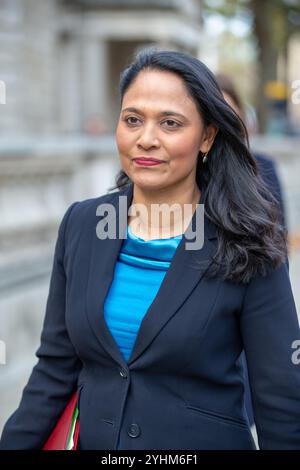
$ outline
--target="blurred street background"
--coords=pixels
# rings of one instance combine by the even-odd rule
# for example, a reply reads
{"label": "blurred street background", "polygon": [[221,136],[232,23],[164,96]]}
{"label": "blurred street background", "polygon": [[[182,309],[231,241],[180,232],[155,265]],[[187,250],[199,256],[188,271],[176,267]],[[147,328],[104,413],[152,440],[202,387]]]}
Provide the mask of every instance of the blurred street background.
{"label": "blurred street background", "polygon": [[215,73],[229,74],[243,100],[253,150],[266,155],[275,163],[282,187],[289,237],[290,276],[298,312],[300,307],[300,0],[31,0],[0,0],[0,395],[0,433],[7,418],[18,406],[23,388],[36,361],[34,354],[39,345],[58,226],[64,212],[72,202],[104,194],[114,183],[114,178],[120,167],[114,134],[119,112],[118,84],[120,72],[133,58],[134,53],[146,46],[188,52],[203,61]]}

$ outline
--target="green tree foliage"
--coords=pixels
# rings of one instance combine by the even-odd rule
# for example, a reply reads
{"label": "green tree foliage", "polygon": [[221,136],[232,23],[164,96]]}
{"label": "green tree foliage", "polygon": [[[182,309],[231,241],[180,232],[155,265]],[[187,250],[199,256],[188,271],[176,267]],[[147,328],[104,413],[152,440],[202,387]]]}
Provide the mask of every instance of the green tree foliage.
{"label": "green tree foliage", "polygon": [[[279,56],[286,64],[288,60],[288,43],[289,39],[293,33],[300,30],[300,0],[203,0],[203,12],[218,13],[228,18],[236,17],[247,14],[252,20],[252,36],[257,48],[257,57],[259,69],[259,77],[257,95],[257,105],[261,131],[265,130],[268,118],[268,112],[265,91],[265,87],[267,82],[277,79],[277,65]],[[280,77],[282,80],[287,81],[286,77]]]}

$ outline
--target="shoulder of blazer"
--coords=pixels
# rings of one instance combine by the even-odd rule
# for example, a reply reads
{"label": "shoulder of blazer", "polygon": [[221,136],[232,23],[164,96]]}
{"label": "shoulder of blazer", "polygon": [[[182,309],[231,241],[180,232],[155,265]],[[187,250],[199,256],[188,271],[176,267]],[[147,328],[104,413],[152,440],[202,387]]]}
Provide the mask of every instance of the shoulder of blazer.
{"label": "shoulder of blazer", "polygon": [[98,197],[86,199],[85,200],[73,202],[66,212],[68,215],[67,219],[66,236],[71,232],[75,231],[80,232],[82,227],[87,225],[90,223],[94,223],[96,214],[97,208],[100,204],[112,203],[112,204],[116,203],[117,197],[128,194],[128,184],[126,187],[116,191],[106,193]]}

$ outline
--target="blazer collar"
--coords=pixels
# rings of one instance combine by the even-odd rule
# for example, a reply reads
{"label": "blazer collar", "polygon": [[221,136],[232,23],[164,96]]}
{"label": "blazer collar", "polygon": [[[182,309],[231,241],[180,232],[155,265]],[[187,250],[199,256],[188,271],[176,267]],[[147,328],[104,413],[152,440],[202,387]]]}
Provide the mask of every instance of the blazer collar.
{"label": "blazer collar", "polygon": [[[204,243],[202,248],[198,250],[185,250],[185,242],[190,240],[185,237],[185,232],[173,256],[170,266],[154,299],[144,316],[128,363],[127,364],[106,323],[103,308],[105,299],[113,279],[115,266],[117,262],[120,249],[127,230],[127,218],[120,217],[119,210],[119,196],[125,196],[127,213],[133,198],[133,184],[131,183],[125,188],[111,194],[112,198],[110,201],[116,209],[116,220],[117,236],[113,239],[108,238],[100,240],[96,234],[96,226],[100,219],[95,215],[95,220],[92,225],[94,230],[90,253],[90,270],[86,293],[87,315],[91,326],[101,345],[114,360],[125,368],[131,365],[147,348],[154,338],[191,294],[196,285],[200,283],[206,270],[211,262],[211,257],[214,253],[216,248],[216,226],[210,222],[208,218],[204,216]],[[196,211],[195,210],[191,222],[194,229]],[[202,193],[198,203],[203,204],[204,198]]]}

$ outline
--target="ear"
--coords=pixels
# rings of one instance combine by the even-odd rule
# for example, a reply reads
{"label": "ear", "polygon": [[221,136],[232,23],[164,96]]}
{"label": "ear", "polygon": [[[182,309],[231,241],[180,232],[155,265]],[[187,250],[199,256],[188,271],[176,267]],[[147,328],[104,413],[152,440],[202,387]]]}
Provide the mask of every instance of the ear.
{"label": "ear", "polygon": [[208,152],[211,148],[213,144],[215,138],[218,131],[218,128],[212,124],[210,124],[205,128],[204,133],[202,140],[201,145],[199,150],[203,153],[204,153]]}

